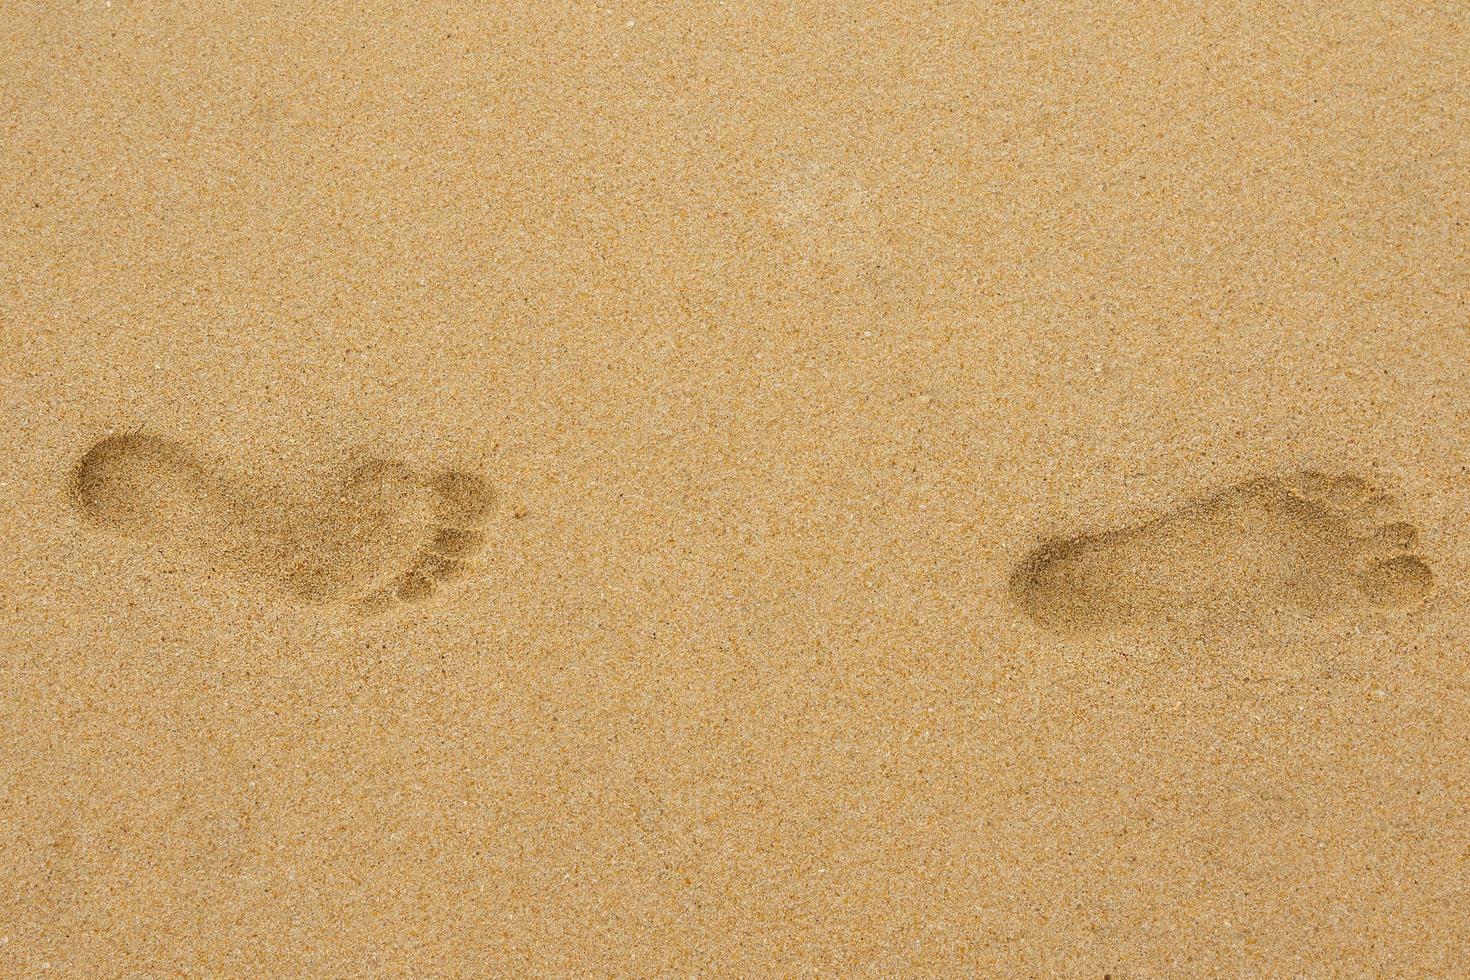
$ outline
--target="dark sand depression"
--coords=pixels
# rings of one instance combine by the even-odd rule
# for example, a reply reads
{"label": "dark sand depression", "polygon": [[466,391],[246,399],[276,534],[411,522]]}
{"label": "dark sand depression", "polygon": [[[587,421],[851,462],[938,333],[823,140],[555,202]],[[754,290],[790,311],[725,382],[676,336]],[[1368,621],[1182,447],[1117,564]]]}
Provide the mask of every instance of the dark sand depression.
{"label": "dark sand depression", "polygon": [[1098,631],[1121,627],[1158,627],[1177,620],[1240,626],[1283,609],[1318,615],[1356,606],[1403,607],[1420,603],[1430,594],[1434,575],[1413,550],[1420,534],[1412,524],[1392,519],[1396,501],[1357,478],[1302,471],[1284,479],[1266,478],[1247,481],[1133,528],[1082,536],[1038,547],[1010,577],[1016,603],[1040,624],[1064,632]]}
{"label": "dark sand depression", "polygon": [[139,433],[106,437],[87,450],[75,467],[70,490],[78,510],[90,523],[121,534],[162,541],[201,569],[216,564],[280,589],[288,599],[311,603],[349,603],[365,613],[379,612],[397,603],[428,599],[440,585],[464,577],[472,568],[466,561],[484,545],[483,525],[488,516],[493,493],[481,478],[452,470],[420,475],[399,462],[376,460],[358,464],[331,485],[291,499],[248,488],[217,473],[183,447],[160,437]]}

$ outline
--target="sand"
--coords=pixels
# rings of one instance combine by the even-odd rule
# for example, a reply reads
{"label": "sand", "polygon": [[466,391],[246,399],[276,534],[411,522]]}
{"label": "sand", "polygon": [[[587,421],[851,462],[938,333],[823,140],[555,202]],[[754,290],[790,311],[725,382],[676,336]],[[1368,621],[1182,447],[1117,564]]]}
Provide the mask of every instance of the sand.
{"label": "sand", "polygon": [[1467,673],[1470,482],[1470,15],[1461,3],[681,5],[20,2],[0,11],[0,555],[0,975],[280,977],[688,976],[1463,976],[1470,928],[1470,690]]}

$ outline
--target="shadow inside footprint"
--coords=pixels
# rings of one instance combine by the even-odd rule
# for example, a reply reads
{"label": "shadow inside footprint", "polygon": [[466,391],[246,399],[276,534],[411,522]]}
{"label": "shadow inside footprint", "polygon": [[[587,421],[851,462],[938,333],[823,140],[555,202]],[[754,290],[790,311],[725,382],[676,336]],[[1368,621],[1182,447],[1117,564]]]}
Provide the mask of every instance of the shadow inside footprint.
{"label": "shadow inside footprint", "polygon": [[1039,624],[1058,633],[1086,633],[1167,623],[1198,625],[1252,622],[1288,609],[1311,616],[1362,606],[1403,607],[1421,603],[1433,589],[1434,575],[1416,554],[1417,528],[1393,517],[1398,501],[1358,478],[1305,471],[1284,477],[1250,480],[1133,527],[1045,543],[1026,556],[1010,577],[1010,591],[1017,605]]}
{"label": "shadow inside footprint", "polygon": [[449,469],[424,474],[393,460],[376,460],[354,468],[344,479],[310,496],[285,496],[226,476],[179,443],[148,434],[134,433],[106,437],[89,448],[73,468],[69,489],[72,501],[89,525],[156,542],[195,562],[269,583],[291,599],[313,604],[339,603],[366,614],[428,599],[443,585],[466,577],[474,569],[470,561],[485,545],[484,529],[495,496],[486,482],[475,474]]}

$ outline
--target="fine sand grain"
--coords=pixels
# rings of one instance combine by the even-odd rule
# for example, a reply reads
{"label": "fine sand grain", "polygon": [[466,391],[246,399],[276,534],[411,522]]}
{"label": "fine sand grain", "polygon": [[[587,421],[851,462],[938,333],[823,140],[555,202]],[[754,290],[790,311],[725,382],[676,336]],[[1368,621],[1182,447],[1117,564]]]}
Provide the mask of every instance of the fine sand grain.
{"label": "fine sand grain", "polygon": [[0,4],[0,915],[0,977],[1065,976],[1459,976],[1470,945],[1470,370],[1470,12],[1458,3],[696,4],[692,5],[18,2]]}

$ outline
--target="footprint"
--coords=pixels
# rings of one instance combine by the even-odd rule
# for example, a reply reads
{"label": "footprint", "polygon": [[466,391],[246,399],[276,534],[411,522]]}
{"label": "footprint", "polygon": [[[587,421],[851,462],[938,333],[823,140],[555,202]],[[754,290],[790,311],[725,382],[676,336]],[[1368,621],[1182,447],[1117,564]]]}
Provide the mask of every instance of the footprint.
{"label": "footprint", "polygon": [[420,602],[472,570],[468,560],[483,547],[492,494],[482,478],[452,469],[423,475],[398,462],[377,460],[360,465],[311,496],[290,497],[230,479],[179,444],[150,434],[109,435],[88,449],[71,471],[71,499],[89,524],[114,532],[155,542],[195,562],[271,585],[292,600],[314,604],[342,603],[362,613],[378,613],[404,602]]}
{"label": "footprint", "polygon": [[1009,586],[1018,605],[1041,626],[1062,633],[1091,633],[1172,622],[1202,626],[1251,623],[1286,610],[1312,617],[1357,607],[1402,608],[1423,601],[1433,589],[1434,575],[1414,551],[1419,533],[1413,525],[1393,519],[1397,501],[1357,478],[1306,471],[1288,476],[1247,481],[1137,526],[1046,543],[1029,553],[1012,575]]}

